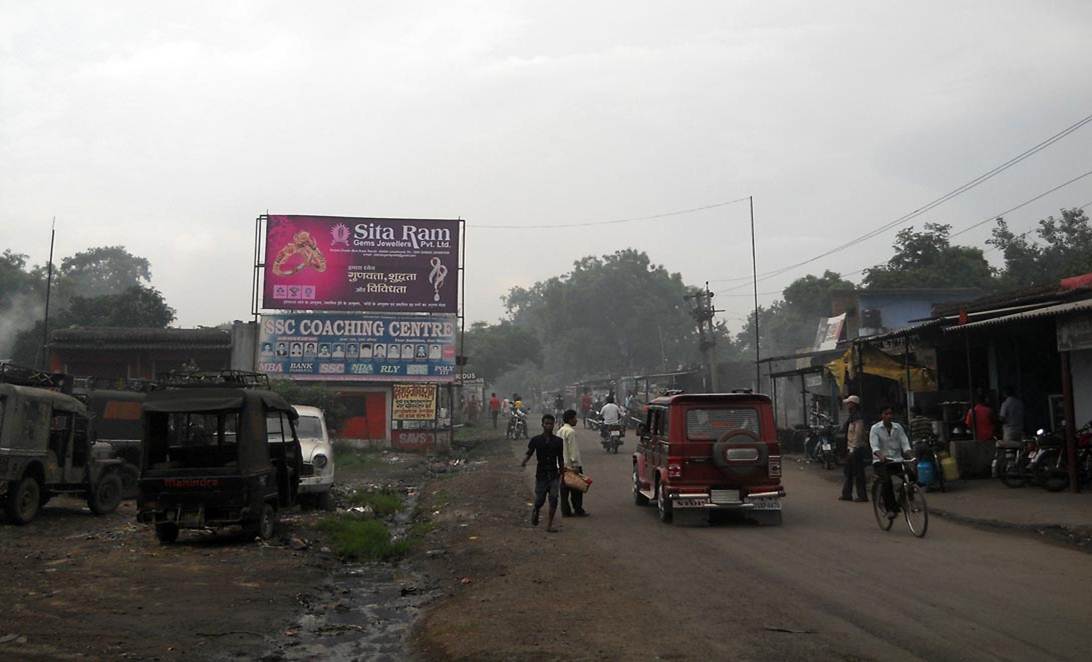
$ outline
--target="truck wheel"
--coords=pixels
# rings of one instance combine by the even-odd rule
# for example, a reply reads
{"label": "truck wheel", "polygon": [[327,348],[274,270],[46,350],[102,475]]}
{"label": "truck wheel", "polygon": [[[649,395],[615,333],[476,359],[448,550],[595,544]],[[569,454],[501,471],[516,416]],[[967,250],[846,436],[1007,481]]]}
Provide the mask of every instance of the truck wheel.
{"label": "truck wheel", "polygon": [[657,495],[657,513],[660,521],[668,524],[672,522],[672,510],[670,500],[665,494],[663,489],[657,484],[656,497]]}
{"label": "truck wheel", "polygon": [[92,489],[92,493],[88,496],[88,506],[95,515],[106,515],[116,510],[122,499],[123,485],[121,477],[113,470],[100,477]]}
{"label": "truck wheel", "polygon": [[632,475],[633,485],[633,492],[635,505],[640,506],[647,506],[649,502],[648,498],[641,493],[639,475],[637,465],[634,464]]}
{"label": "truck wheel", "polygon": [[259,520],[257,524],[257,536],[264,540],[271,540],[275,534],[277,522],[277,515],[276,510],[272,504],[266,503],[262,508]]}
{"label": "truck wheel", "polygon": [[163,544],[170,544],[177,540],[179,533],[179,528],[174,522],[163,522],[155,525],[155,535],[159,542]]}
{"label": "truck wheel", "polygon": [[9,483],[5,510],[9,520],[18,525],[25,525],[35,518],[40,508],[42,490],[36,478],[32,476],[25,476],[20,479]]}

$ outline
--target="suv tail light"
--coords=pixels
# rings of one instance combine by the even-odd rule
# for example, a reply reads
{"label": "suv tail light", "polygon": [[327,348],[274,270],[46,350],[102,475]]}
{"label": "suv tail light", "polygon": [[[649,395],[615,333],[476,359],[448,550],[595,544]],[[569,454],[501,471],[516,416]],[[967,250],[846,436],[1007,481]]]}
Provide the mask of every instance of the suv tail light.
{"label": "suv tail light", "polygon": [[672,478],[676,479],[681,477],[682,473],[682,465],[678,464],[669,464],[667,467],[668,478]]}
{"label": "suv tail light", "polygon": [[775,477],[780,478],[782,475],[782,471],[781,456],[777,455],[770,455],[768,463],[768,471],[769,477],[773,478]]}

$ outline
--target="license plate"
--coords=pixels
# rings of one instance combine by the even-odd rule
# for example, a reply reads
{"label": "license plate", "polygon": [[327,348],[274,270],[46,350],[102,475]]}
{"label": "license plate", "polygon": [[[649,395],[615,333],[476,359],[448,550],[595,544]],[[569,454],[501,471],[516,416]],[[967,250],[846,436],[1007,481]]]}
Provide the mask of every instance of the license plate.
{"label": "license plate", "polygon": [[753,504],[753,510],[781,510],[782,508],[780,499],[776,497],[758,497],[748,499],[749,502]]}
{"label": "license plate", "polygon": [[830,443],[824,442],[822,445],[822,450],[827,451],[828,451],[832,450],[832,446]]}
{"label": "license plate", "polygon": [[611,432],[610,430],[610,436],[613,437],[620,437],[620,431],[616,430],[612,430]]}
{"label": "license plate", "polygon": [[686,497],[684,498],[677,498],[672,501],[673,508],[704,508],[709,502],[709,497]]}
{"label": "license plate", "polygon": [[711,499],[714,504],[727,504],[740,503],[740,495],[739,490],[711,490]]}

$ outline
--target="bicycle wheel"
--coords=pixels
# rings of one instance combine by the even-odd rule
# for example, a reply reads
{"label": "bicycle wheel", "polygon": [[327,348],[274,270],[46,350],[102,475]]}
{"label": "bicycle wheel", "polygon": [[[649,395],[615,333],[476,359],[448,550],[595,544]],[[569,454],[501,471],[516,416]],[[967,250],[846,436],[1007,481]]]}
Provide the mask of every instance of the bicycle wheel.
{"label": "bicycle wheel", "polygon": [[890,530],[894,522],[886,516],[886,511],[882,503],[882,497],[879,479],[874,479],[872,483],[871,494],[871,500],[876,521],[881,530],[886,531]]}
{"label": "bicycle wheel", "polygon": [[924,491],[915,483],[906,483],[903,490],[903,511],[909,530],[918,538],[924,537],[928,526],[928,511]]}

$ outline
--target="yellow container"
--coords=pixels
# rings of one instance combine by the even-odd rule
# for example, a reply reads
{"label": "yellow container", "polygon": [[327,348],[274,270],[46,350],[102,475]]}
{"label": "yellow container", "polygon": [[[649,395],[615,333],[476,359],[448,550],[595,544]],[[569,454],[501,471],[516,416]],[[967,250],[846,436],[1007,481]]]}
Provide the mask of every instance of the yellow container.
{"label": "yellow container", "polygon": [[957,464],[954,458],[948,454],[944,454],[938,457],[945,481],[953,481],[959,479],[959,472]]}

